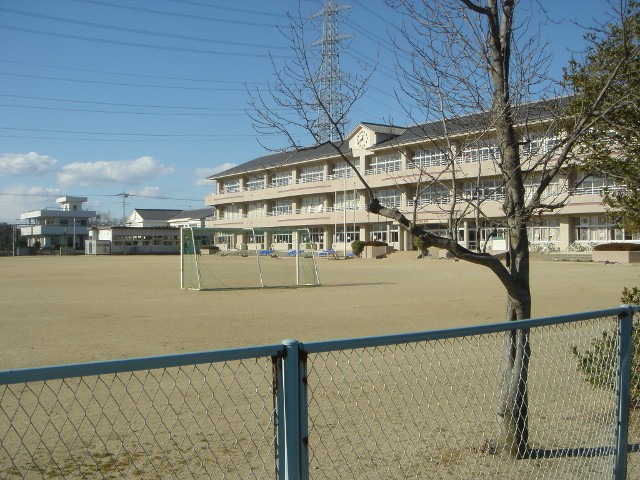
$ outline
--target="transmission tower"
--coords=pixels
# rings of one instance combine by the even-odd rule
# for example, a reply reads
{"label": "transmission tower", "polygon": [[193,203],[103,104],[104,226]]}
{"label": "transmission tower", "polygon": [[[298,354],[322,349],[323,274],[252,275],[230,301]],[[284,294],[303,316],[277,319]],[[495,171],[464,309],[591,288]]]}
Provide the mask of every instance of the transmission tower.
{"label": "transmission tower", "polygon": [[[322,8],[311,16],[311,19],[322,17],[322,37],[311,44],[311,47],[321,46],[321,59],[318,80],[318,84],[320,101],[318,105],[317,131],[322,141],[332,141],[338,138],[338,130],[344,131],[349,121],[344,117],[346,100],[343,90],[343,75],[340,69],[339,54],[341,41],[351,38],[352,36],[338,33],[338,22],[340,13],[352,7],[347,5],[338,5],[337,0],[325,0]],[[336,125],[331,124],[332,118]]]}

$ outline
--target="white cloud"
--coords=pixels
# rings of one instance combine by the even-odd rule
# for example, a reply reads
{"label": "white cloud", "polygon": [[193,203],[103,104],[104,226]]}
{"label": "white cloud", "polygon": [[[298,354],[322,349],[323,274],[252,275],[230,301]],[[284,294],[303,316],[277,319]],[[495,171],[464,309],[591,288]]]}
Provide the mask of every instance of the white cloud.
{"label": "white cloud", "polygon": [[25,213],[34,210],[45,208],[57,208],[58,206],[54,199],[65,194],[60,188],[35,187],[18,184],[4,187],[2,191],[4,195],[0,195],[0,221],[13,221],[19,218],[21,213]]}
{"label": "white cloud", "polygon": [[57,160],[47,155],[41,155],[36,152],[30,152],[25,154],[15,153],[7,153],[0,156],[0,176],[41,176],[51,171],[57,162]]}
{"label": "white cloud", "polygon": [[236,166],[236,163],[227,162],[220,165],[214,167],[206,168],[196,168],[194,172],[196,179],[193,184],[196,186],[211,186],[213,185],[211,181],[206,178],[208,177]]}
{"label": "white cloud", "polygon": [[143,189],[131,192],[135,195],[141,196],[144,197],[158,197],[163,196],[160,187],[144,187]]}
{"label": "white cloud", "polygon": [[114,184],[123,184],[132,185],[143,182],[161,175],[167,175],[173,173],[174,169],[149,156],[144,156],[134,160],[120,161],[102,161],[82,163],[78,162],[68,164],[62,167],[58,174],[58,182],[64,186],[80,186]]}

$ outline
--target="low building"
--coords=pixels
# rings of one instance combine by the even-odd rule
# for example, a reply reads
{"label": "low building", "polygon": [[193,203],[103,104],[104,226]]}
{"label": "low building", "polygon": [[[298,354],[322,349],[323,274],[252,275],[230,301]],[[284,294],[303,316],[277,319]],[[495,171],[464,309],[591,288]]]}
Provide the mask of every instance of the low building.
{"label": "low building", "polygon": [[139,208],[133,210],[131,214],[127,218],[124,223],[125,226],[130,227],[159,227],[168,226],[168,221],[173,217],[181,212],[181,210],[171,209],[137,209]]}
{"label": "low building", "polygon": [[82,251],[85,247],[85,242],[88,238],[88,226],[90,219],[96,217],[96,211],[83,210],[83,203],[87,202],[87,197],[64,196],[56,199],[60,208],[46,208],[32,211],[21,214],[20,235],[27,239],[27,243],[29,247],[39,246],[45,250],[59,250],[63,253],[69,253],[73,251]]}
{"label": "low building", "polygon": [[215,208],[207,207],[207,208],[192,210],[185,210],[179,213],[168,220],[169,225],[176,227],[184,227],[205,228],[207,221],[212,221],[215,216]]}
{"label": "low building", "polygon": [[167,226],[151,227],[108,226],[104,227],[91,228],[90,239],[91,246],[86,249],[85,253],[93,255],[106,254],[107,250],[109,254],[118,255],[163,254],[178,254],[180,250],[180,228]]}
{"label": "low building", "polygon": [[[215,208],[208,207],[203,209],[185,210],[135,209],[128,218],[125,226],[109,226],[94,228],[90,230],[90,238],[85,253],[91,255],[111,254],[118,255],[163,254],[180,254],[180,230],[184,227],[204,227],[206,220],[212,218],[215,214]],[[199,245],[212,244],[212,239],[199,236]]]}

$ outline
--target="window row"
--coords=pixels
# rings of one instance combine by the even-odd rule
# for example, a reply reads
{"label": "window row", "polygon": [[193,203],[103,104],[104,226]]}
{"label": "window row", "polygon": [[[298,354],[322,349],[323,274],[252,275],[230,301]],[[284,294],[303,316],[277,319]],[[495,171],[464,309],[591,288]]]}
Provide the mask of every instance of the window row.
{"label": "window row", "polygon": [[[297,183],[309,183],[356,176],[352,166],[343,161],[333,165],[333,170],[331,174],[325,175],[325,169],[323,165],[318,165],[301,168],[298,178]],[[455,157],[457,163],[472,163],[500,159],[500,151],[494,139],[488,141],[465,147]],[[449,165],[451,156],[447,149],[433,147],[426,149],[420,149],[413,152],[408,168],[424,168]],[[363,173],[367,175],[386,173],[404,170],[401,153],[395,152],[372,157]],[[251,176],[245,181],[245,190],[256,190],[271,187],[281,187],[293,184],[293,175],[291,170],[272,173],[270,176]],[[553,137],[532,137],[524,142],[521,148],[522,154],[529,155],[547,153],[553,150],[558,144],[559,140]],[[235,193],[241,191],[240,180],[236,178],[224,181],[221,186],[221,193]],[[359,169],[359,161],[355,158],[352,165]]]}

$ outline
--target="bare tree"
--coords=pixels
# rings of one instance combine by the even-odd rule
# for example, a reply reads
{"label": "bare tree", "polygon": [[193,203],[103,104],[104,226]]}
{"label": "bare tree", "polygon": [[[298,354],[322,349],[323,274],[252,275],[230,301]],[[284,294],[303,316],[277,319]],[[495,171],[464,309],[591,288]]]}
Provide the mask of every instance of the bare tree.
{"label": "bare tree", "polygon": [[[458,259],[486,267],[496,275],[506,290],[506,320],[513,321],[531,318],[528,223],[540,212],[560,209],[566,202],[566,196],[547,194],[548,187],[568,166],[573,147],[595,122],[610,112],[610,107],[602,107],[602,98],[621,67],[623,60],[611,72],[592,102],[579,112],[566,116],[566,98],[556,98],[553,84],[546,76],[548,61],[543,44],[526,16],[518,20],[515,0],[388,0],[388,5],[405,13],[408,19],[396,44],[411,54],[412,63],[401,66],[401,87],[419,109],[424,123],[415,126],[416,136],[440,149],[445,159],[440,173],[433,175],[428,168],[417,168],[415,199],[428,187],[445,181],[454,190],[449,208],[449,230],[447,235],[436,235],[416,223],[416,207],[411,218],[398,208],[383,205],[345,152],[345,131],[333,145],[337,154],[353,168],[368,195],[368,211],[393,220],[428,247],[445,249]],[[292,18],[289,38],[296,62],[275,69],[275,83],[267,100],[258,93],[252,97],[252,115],[257,131],[285,133],[290,147],[299,148],[293,133],[297,128],[316,138],[310,111],[321,99],[304,38],[304,21]],[[517,458],[529,456],[527,375],[531,350],[528,330],[515,327],[505,338],[504,364],[498,413],[501,425],[494,448]],[[507,244],[506,261],[486,253],[467,249],[457,241],[455,222],[472,212],[477,222],[486,216],[482,206],[487,195],[480,183],[482,161],[469,161],[476,169],[465,167],[464,152],[471,147],[484,150],[499,181],[488,189],[500,193]],[[529,124],[542,120],[555,140],[546,150],[534,149]],[[368,78],[365,74],[350,85],[351,101],[344,113],[362,96]],[[275,106],[295,112],[296,121],[271,107]],[[459,189],[463,176],[472,186],[468,189]],[[340,120],[332,119],[336,127]]]}

